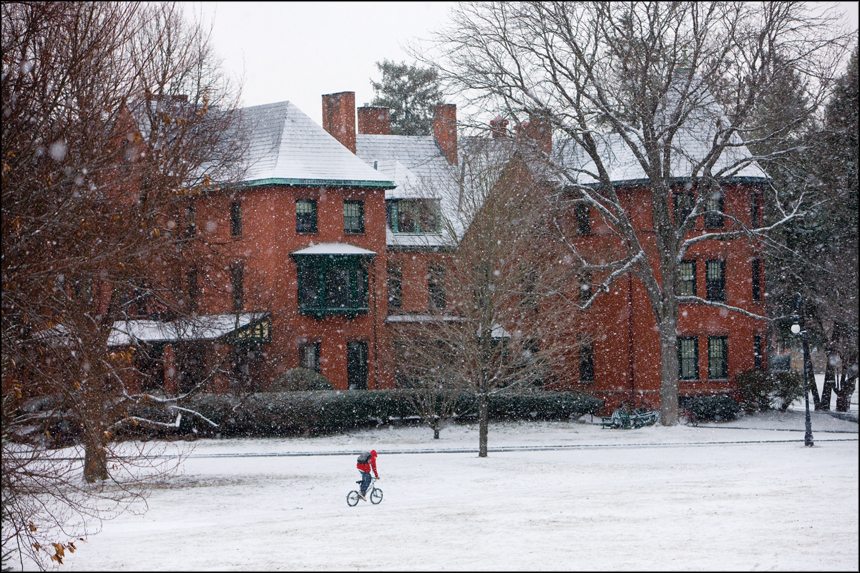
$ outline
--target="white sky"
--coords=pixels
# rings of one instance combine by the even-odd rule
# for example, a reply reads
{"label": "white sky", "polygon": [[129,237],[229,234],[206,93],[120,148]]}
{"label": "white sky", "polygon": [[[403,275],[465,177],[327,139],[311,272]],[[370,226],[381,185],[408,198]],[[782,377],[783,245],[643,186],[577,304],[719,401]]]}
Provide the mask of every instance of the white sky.
{"label": "white sky", "polygon": [[357,107],[369,102],[373,97],[371,78],[378,81],[381,77],[374,63],[385,59],[413,62],[406,52],[407,44],[419,38],[429,39],[430,32],[444,25],[453,2],[187,2],[187,9],[203,16],[205,22],[214,20],[213,37],[215,47],[229,73],[237,77],[244,73],[243,105],[248,106],[288,100],[294,103],[316,122],[321,125],[321,96],[328,93],[355,91]]}
{"label": "white sky", "polygon": [[[406,52],[406,46],[428,38],[447,23],[449,11],[457,2],[184,2],[185,9],[214,24],[213,37],[215,48],[229,74],[237,78],[244,76],[243,105],[248,106],[289,100],[321,125],[321,94],[344,91],[355,91],[357,107],[369,102],[374,97],[370,79],[381,79],[375,63],[384,59],[413,62]],[[818,5],[831,5],[845,13],[846,26],[856,31],[858,27],[858,4],[854,2],[812,2]]]}

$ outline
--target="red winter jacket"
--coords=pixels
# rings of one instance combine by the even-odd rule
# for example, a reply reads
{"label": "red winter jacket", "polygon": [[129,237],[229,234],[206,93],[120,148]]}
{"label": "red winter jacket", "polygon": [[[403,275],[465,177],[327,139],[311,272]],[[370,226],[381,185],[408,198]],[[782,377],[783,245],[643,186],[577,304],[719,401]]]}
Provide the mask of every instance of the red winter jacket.
{"label": "red winter jacket", "polygon": [[375,450],[371,450],[371,455],[369,463],[357,463],[356,467],[360,472],[370,473],[372,469],[374,477],[379,478],[379,477],[376,465],[377,452]]}

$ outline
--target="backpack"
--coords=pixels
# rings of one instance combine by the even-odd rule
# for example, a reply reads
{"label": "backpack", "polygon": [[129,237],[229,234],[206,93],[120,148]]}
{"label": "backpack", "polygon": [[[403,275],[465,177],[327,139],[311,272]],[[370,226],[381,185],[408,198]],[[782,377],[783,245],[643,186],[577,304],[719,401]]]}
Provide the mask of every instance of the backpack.
{"label": "backpack", "polygon": [[358,463],[365,464],[370,462],[371,456],[370,452],[365,452],[361,454],[360,454],[357,459]]}

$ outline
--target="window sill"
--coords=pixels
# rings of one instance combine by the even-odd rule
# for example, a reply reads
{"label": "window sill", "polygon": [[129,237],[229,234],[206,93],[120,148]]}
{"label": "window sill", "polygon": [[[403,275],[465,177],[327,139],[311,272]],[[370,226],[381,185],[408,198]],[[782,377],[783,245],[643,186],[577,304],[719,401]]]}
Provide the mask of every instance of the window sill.
{"label": "window sill", "polygon": [[328,316],[338,316],[353,317],[359,315],[366,314],[370,311],[368,307],[349,308],[338,307],[330,308],[321,308],[299,307],[300,314],[312,316],[316,318],[320,318]]}
{"label": "window sill", "polygon": [[412,231],[408,232],[404,231],[391,231],[394,235],[403,236],[412,236],[435,235],[441,235],[443,231],[439,230],[430,230],[426,231]]}

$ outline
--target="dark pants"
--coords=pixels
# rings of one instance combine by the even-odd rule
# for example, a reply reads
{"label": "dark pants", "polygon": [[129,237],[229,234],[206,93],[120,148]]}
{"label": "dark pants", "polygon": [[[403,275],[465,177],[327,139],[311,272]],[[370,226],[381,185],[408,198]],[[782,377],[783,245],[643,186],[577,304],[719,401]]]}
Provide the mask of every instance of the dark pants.
{"label": "dark pants", "polygon": [[370,484],[371,480],[371,474],[368,472],[361,472],[361,477],[360,492],[362,496],[364,496]]}

